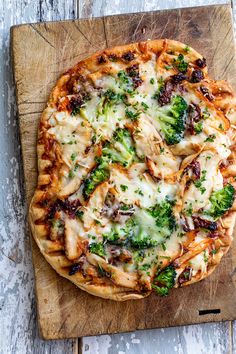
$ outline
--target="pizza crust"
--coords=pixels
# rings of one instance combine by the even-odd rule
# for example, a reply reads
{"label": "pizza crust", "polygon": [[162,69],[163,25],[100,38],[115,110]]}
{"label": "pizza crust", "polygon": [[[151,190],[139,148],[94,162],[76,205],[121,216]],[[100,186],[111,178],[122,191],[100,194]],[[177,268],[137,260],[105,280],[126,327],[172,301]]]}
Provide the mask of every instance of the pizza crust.
{"label": "pizza crust", "polygon": [[[86,59],[80,62],[71,69],[66,72],[57,82],[55,87],[51,92],[47,106],[42,114],[39,129],[39,138],[37,147],[38,161],[38,186],[30,205],[29,212],[29,220],[33,236],[46,260],[54,268],[57,273],[73,282],[78,287],[93,295],[118,301],[123,301],[133,299],[140,299],[149,295],[152,291],[119,286],[110,279],[104,281],[100,279],[97,284],[88,279],[78,272],[73,275],[68,275],[68,269],[73,263],[64,254],[59,252],[64,250],[64,245],[59,242],[47,241],[48,232],[47,227],[43,222],[46,212],[44,206],[40,206],[40,202],[44,195],[47,185],[50,184],[50,198],[55,199],[58,194],[58,177],[57,170],[62,162],[60,149],[56,140],[52,142],[48,133],[49,121],[57,109],[57,105],[60,99],[67,95],[67,85],[72,84],[75,77],[84,76],[85,74],[94,82],[105,73],[112,73],[114,69],[110,67],[107,61],[102,65],[98,63],[98,58],[104,57],[107,58],[112,55],[120,58],[125,52],[135,52],[136,56],[135,63],[150,60],[151,52],[159,55],[158,61],[163,60],[163,54],[165,57],[166,50],[181,53],[185,51],[186,46],[179,42],[171,40],[149,40],[151,41],[130,44],[113,48],[98,52]],[[234,113],[236,103],[236,99],[232,89],[226,81],[213,81],[208,78],[207,67],[202,69],[209,87],[216,98],[213,104],[205,99],[210,108],[211,104],[219,110],[219,114],[226,125],[231,122],[230,133],[233,141],[235,141],[235,132],[236,116]],[[200,280],[210,275],[220,262],[221,258],[228,250],[232,241],[233,230],[236,214],[236,203],[232,209],[221,220],[222,233],[220,239],[220,250],[216,256],[208,266],[207,272],[193,276],[191,280],[181,285],[188,285]],[[236,157],[233,150],[230,163],[224,170],[224,176],[229,179],[236,174]],[[185,54],[189,62],[194,62],[198,59],[202,59],[202,56],[191,47],[189,52]],[[127,64],[124,60],[123,67],[127,68]],[[196,152],[196,144],[192,147]],[[54,160],[50,157],[53,152]],[[44,156],[48,153],[48,159]],[[49,170],[54,172],[47,173]],[[198,150],[201,151],[201,145]]]}

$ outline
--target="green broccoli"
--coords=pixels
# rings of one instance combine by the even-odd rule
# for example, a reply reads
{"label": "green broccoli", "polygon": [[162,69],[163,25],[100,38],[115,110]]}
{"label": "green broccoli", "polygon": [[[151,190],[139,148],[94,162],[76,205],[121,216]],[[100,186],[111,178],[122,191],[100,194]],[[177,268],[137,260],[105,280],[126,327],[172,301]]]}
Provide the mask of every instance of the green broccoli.
{"label": "green broccoli", "polygon": [[119,231],[120,231],[117,227],[117,225],[115,224],[113,224],[113,227],[110,232],[106,233],[103,234],[103,241],[106,242],[113,244],[120,244],[122,241],[120,239],[121,236]]}
{"label": "green broccoli", "polygon": [[157,240],[153,239],[151,235],[150,234],[146,234],[141,228],[140,232],[135,235],[130,239],[131,245],[133,248],[138,249],[144,249],[154,247],[157,245]]}
{"label": "green broccoli", "polygon": [[170,104],[157,109],[157,119],[160,125],[161,130],[163,133],[166,141],[168,145],[171,145],[179,143],[183,137],[184,132],[185,128],[185,123],[187,111],[187,104],[185,100],[180,96],[176,94],[171,100]]}
{"label": "green broccoli", "polygon": [[155,284],[152,285],[152,287],[155,291],[156,289],[157,294],[161,296],[167,296],[169,293],[169,289],[173,288],[174,284],[175,284],[176,272],[174,267],[173,266],[169,266],[164,269],[164,270],[160,272],[154,280]]}
{"label": "green broccoli", "polygon": [[212,193],[209,199],[211,203],[211,207],[210,209],[205,211],[205,215],[206,214],[211,216],[216,220],[223,215],[226,211],[232,207],[234,200],[235,195],[235,191],[234,187],[230,184],[227,184],[225,187],[220,190],[216,191]]}
{"label": "green broccoli", "polygon": [[104,257],[106,255],[105,250],[103,243],[98,243],[94,242],[89,245],[89,250],[90,252],[98,255],[102,257]]}
{"label": "green broccoli", "polygon": [[102,165],[105,163],[103,161],[101,164],[92,171],[90,175],[84,182],[83,191],[83,195],[85,199],[89,199],[88,198],[98,185],[103,182],[109,178],[109,171],[106,166]]}
{"label": "green broccoli", "polygon": [[103,156],[107,157],[113,161],[111,162],[117,162],[123,165],[124,166],[129,166],[134,159],[135,155],[135,151],[133,146],[132,143],[132,139],[130,134],[128,130],[124,129],[118,128],[114,133],[111,143],[106,143],[102,151]]}
{"label": "green broccoli", "polygon": [[137,249],[141,249],[153,247],[163,243],[166,239],[170,237],[176,225],[174,217],[172,211],[173,202],[166,199],[152,208],[146,210],[140,209],[133,218],[134,222],[130,235],[130,241],[131,247]]}
{"label": "green broccoli", "polygon": [[103,116],[104,121],[108,121],[109,119],[109,115],[114,106],[126,101],[126,96],[123,94],[119,93],[115,93],[112,89],[108,89],[103,95],[99,104],[98,103],[97,112],[97,116]]}

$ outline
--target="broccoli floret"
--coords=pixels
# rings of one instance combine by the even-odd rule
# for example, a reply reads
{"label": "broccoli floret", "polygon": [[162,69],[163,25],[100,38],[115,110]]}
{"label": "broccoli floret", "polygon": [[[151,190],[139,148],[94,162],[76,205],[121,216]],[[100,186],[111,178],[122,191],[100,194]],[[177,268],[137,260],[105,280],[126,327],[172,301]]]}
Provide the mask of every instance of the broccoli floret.
{"label": "broccoli floret", "polygon": [[205,214],[212,216],[215,220],[222,216],[226,211],[232,207],[234,200],[235,195],[235,191],[234,187],[230,184],[227,184],[225,187],[218,191],[213,192],[210,197],[209,199],[211,203],[211,207],[210,210],[205,211]]}
{"label": "broccoli floret", "polygon": [[164,269],[164,270],[160,272],[154,280],[155,284],[152,285],[152,288],[161,296],[167,296],[169,292],[169,289],[173,288],[174,284],[175,284],[176,272],[174,267],[173,266],[169,266]]}
{"label": "broccoli floret", "polygon": [[102,257],[104,257],[106,255],[105,250],[103,243],[98,243],[94,242],[90,244],[89,249],[90,252],[98,255]]}
{"label": "broccoli floret", "polygon": [[130,241],[132,247],[138,249],[142,249],[147,248],[154,247],[162,243],[169,237],[170,237],[176,225],[174,215],[173,217],[172,208],[174,202],[167,200],[165,200],[153,207],[147,210],[141,210],[133,217],[134,224],[131,230],[131,234]]}
{"label": "broccoli floret", "polygon": [[98,103],[97,111],[97,115],[99,116],[103,116],[104,121],[108,121],[109,119],[109,115],[114,106],[126,101],[126,97],[125,94],[117,93],[110,89],[108,89],[103,95],[99,104]]}
{"label": "broccoli floret", "polygon": [[114,229],[113,227],[110,232],[102,234],[104,242],[107,242],[113,244],[119,244],[121,243],[120,238],[119,230],[117,230],[116,225],[114,225]]}
{"label": "broccoli floret", "polygon": [[103,182],[109,178],[109,170],[103,165],[104,163],[103,161],[98,167],[93,170],[88,178],[84,181],[83,194],[83,195],[86,200],[95,189],[99,184]]}
{"label": "broccoli floret", "polygon": [[130,134],[128,130],[119,128],[114,133],[111,143],[107,143],[103,149],[102,150],[102,154],[112,160],[112,162],[117,162],[123,165],[124,166],[129,166],[133,160],[135,156],[135,151],[133,146],[132,145],[132,139]]}
{"label": "broccoli floret", "polygon": [[157,240],[153,239],[152,236],[147,234],[141,228],[140,232],[135,235],[130,239],[131,245],[133,248],[138,249],[144,249],[153,247],[157,245]]}
{"label": "broccoli floret", "polygon": [[158,114],[156,119],[159,121],[160,127],[164,135],[166,141],[168,145],[171,145],[179,143],[182,140],[185,128],[185,123],[187,111],[187,104],[185,100],[180,96],[176,94],[171,100],[170,104],[157,109]]}

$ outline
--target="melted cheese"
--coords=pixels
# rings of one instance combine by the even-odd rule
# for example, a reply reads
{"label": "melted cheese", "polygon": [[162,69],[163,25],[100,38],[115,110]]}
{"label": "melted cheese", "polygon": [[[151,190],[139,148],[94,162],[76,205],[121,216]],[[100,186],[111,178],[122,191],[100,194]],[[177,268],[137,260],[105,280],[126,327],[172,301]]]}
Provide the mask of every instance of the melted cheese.
{"label": "melted cheese", "polygon": [[218,169],[218,165],[220,160],[221,160],[220,156],[210,151],[204,151],[197,159],[200,165],[201,169],[201,178],[194,183],[191,183],[190,187],[185,191],[183,198],[183,204],[185,209],[192,208],[193,212],[197,212],[200,209],[205,207],[209,200],[210,195],[215,188],[220,189],[223,187],[223,179]]}

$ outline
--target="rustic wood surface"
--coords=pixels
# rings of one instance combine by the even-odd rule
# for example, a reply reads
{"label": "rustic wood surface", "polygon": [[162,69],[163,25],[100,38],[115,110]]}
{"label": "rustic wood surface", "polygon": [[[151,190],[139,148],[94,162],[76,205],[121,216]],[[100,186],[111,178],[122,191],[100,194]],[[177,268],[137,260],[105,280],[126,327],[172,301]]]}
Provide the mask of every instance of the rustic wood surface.
{"label": "rustic wood surface", "polygon": [[[19,1],[14,0],[0,2],[0,45],[2,49],[0,53],[0,61],[2,65],[0,69],[0,105],[2,124],[0,143],[2,152],[0,178],[1,183],[0,226],[0,238],[1,242],[0,255],[1,266],[0,271],[0,353],[78,353],[77,341],[54,341],[46,342],[39,339],[35,318],[35,306],[31,260],[29,249],[29,240],[25,238],[25,206],[23,190],[22,168],[17,125],[17,119],[9,56],[9,26],[18,23],[89,16],[150,10],[169,7],[174,7],[225,2],[226,1],[178,1],[170,0],[156,4],[156,1],[129,1],[117,0],[111,3],[107,1],[65,1]],[[119,335],[84,338],[81,349],[84,354],[147,353],[236,353],[235,343],[236,329],[232,322],[220,323],[145,331]]]}

